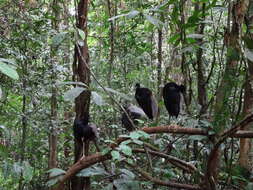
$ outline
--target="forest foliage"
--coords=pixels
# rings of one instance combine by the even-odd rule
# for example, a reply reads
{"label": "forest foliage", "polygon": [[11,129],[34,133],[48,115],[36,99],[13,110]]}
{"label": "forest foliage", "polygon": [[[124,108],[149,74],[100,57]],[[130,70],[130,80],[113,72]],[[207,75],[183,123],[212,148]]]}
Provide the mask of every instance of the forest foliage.
{"label": "forest foliage", "polygon": [[[72,1],[58,0],[49,1],[45,0],[0,0],[0,158],[0,189],[34,189],[59,188],[63,182],[65,189],[71,189],[69,179],[75,175],[90,178],[90,189],[169,189],[253,189],[253,152],[252,148],[253,96],[253,0],[224,1],[220,0],[135,0],[119,0],[95,1],[77,0]],[[74,164],[75,154],[74,147],[73,124],[78,108],[77,98],[87,92],[90,121],[96,124],[99,130],[98,151],[91,141],[89,156],[81,159],[80,168],[76,169]],[[123,112],[122,107],[130,103],[138,105],[134,97],[136,83],[151,89],[158,103],[159,109],[159,118],[153,121],[147,118],[139,120],[138,129],[130,133],[122,126],[121,119]],[[185,85],[186,89],[182,94],[181,109],[178,118],[170,118],[163,101],[162,92],[164,85],[169,82]],[[88,4],[87,21],[82,29],[78,12],[83,2]],[[79,61],[85,58],[87,62],[87,73],[83,73],[88,82],[84,83],[77,74],[82,71]],[[79,56],[88,43],[86,57]],[[68,171],[75,171],[70,176]]]}

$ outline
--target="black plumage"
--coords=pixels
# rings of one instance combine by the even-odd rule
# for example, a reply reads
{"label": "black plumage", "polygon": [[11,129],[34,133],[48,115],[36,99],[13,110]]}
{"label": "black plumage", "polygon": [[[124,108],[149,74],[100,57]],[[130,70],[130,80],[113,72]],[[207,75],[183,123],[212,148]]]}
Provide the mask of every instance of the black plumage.
{"label": "black plumage", "polygon": [[98,133],[96,125],[91,123],[89,125],[88,120],[89,119],[79,119],[81,120],[76,119],[74,122],[73,131],[74,131],[74,135],[75,139],[79,141],[83,141],[96,140],[98,137]]}
{"label": "black plumage", "polygon": [[185,86],[183,85],[177,85],[177,84],[173,82],[170,82],[166,84],[163,89],[163,97],[165,106],[170,116],[173,116],[178,117],[180,110],[180,101],[181,97],[180,93],[183,93],[185,90]]}
{"label": "black plumage", "polygon": [[151,90],[147,88],[141,88],[139,82],[138,84],[137,82],[136,87],[135,97],[139,105],[143,110],[148,117],[149,118],[153,120],[156,116],[157,118],[158,110],[158,106],[155,97],[153,95]]}
{"label": "black plumage", "polygon": [[[125,109],[129,116],[132,120],[135,126],[136,124],[137,126],[138,122],[137,119],[141,119],[146,117],[146,115],[142,109],[134,105],[131,105],[125,108]],[[134,127],[127,116],[125,112],[123,112],[121,120],[122,121],[122,125],[129,131],[135,130],[134,129]]]}

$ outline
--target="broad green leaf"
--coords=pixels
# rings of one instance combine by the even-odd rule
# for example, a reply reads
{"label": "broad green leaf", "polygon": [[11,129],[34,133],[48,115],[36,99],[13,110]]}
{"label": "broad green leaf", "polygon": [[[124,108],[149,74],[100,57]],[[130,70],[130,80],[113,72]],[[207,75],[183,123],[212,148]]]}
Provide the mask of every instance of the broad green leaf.
{"label": "broad green leaf", "polygon": [[53,168],[49,170],[48,169],[47,174],[48,172],[50,177],[54,177],[65,174],[67,172],[59,168]]}
{"label": "broad green leaf", "polygon": [[28,163],[30,162],[24,161],[23,164],[23,178],[24,178],[26,182],[30,182],[32,180],[33,176],[33,167],[30,167],[32,166]]}
{"label": "broad green leaf", "polygon": [[253,52],[250,50],[246,48],[245,51],[245,55],[247,58],[248,59],[252,62],[253,62]]}
{"label": "broad green leaf", "polygon": [[161,22],[161,21],[154,17],[146,14],[143,14],[146,19],[152,24],[159,28],[164,24]]}
{"label": "broad green leaf", "polygon": [[104,148],[102,151],[102,155],[104,155],[110,152],[111,150],[111,148]]}
{"label": "broad green leaf", "polygon": [[121,144],[119,147],[120,148],[118,149],[126,155],[131,156],[132,154],[132,150],[129,146]]}
{"label": "broad green leaf", "polygon": [[111,153],[113,160],[120,160],[120,153],[117,151],[113,150]]}
{"label": "broad green leaf", "polygon": [[[113,89],[106,87],[104,87],[106,91],[110,92],[119,96],[122,98],[126,99],[127,100],[132,101],[132,98],[131,98],[125,94],[119,92]],[[101,87],[98,87],[98,89],[103,90]]]}
{"label": "broad green leaf", "polygon": [[118,18],[126,16],[128,14],[123,14],[119,15],[109,18],[108,21],[112,21]]}
{"label": "broad green leaf", "polygon": [[127,15],[126,13],[127,18],[131,18],[129,19],[133,18],[139,14],[140,12],[136,10],[132,10],[134,11],[130,11]]}
{"label": "broad green leaf", "polygon": [[0,58],[0,62],[10,63],[11,65],[16,66],[16,64],[14,60],[12,59],[10,59]]}
{"label": "broad green leaf", "polygon": [[80,171],[76,176],[81,177],[87,177],[91,176],[104,175],[108,174],[104,169],[99,167],[94,166],[92,167],[86,168]]}
{"label": "broad green leaf", "polygon": [[201,34],[189,34],[185,37],[189,38],[200,39],[201,39],[205,36]]}
{"label": "broad green leaf", "polygon": [[66,32],[62,32],[60,33],[59,33],[53,36],[52,41],[52,45],[53,47],[57,47],[63,42],[65,38],[67,33]]}
{"label": "broad green leaf", "polygon": [[0,71],[4,74],[12,78],[13,79],[18,80],[19,78],[17,71],[11,66],[6,64],[6,63],[0,61]]}
{"label": "broad green leaf", "polygon": [[143,131],[134,131],[130,133],[130,138],[134,140],[138,139],[138,138],[142,137],[146,139],[150,137],[149,134],[148,134]]}
{"label": "broad green leaf", "polygon": [[135,174],[129,170],[125,169],[120,169],[120,172],[126,175],[122,178],[125,178],[131,180],[135,178]]}
{"label": "broad green leaf", "polygon": [[49,187],[50,187],[56,184],[61,178],[61,176],[53,178],[48,181],[47,180],[46,186]]}
{"label": "broad green leaf", "polygon": [[85,32],[82,30],[78,28],[78,33],[82,40],[86,39],[85,38]]}
{"label": "broad green leaf", "polygon": [[65,100],[72,101],[74,101],[76,97],[77,97],[85,90],[87,89],[80,87],[76,87],[74,88],[73,88],[64,93],[64,95],[63,95]]}
{"label": "broad green leaf", "polygon": [[104,105],[104,103],[103,99],[97,92],[93,91],[91,93],[92,97],[92,101],[93,100],[95,104],[100,105],[98,106]]}

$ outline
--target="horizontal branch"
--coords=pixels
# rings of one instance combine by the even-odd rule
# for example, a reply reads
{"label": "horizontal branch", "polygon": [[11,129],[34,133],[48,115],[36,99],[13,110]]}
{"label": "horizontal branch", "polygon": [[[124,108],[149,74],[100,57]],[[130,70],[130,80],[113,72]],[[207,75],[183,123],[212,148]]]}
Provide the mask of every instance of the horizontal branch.
{"label": "horizontal branch", "polygon": [[[159,157],[167,159],[171,164],[182,169],[183,170],[189,173],[197,172],[198,173],[203,176],[204,175],[200,173],[195,166],[189,163],[179,159],[173,156],[165,154],[166,153],[163,153],[155,151],[150,150],[147,152],[153,155],[159,156]],[[137,148],[132,150],[134,151],[132,152],[137,153],[145,153],[145,150],[143,149],[139,149]]]}

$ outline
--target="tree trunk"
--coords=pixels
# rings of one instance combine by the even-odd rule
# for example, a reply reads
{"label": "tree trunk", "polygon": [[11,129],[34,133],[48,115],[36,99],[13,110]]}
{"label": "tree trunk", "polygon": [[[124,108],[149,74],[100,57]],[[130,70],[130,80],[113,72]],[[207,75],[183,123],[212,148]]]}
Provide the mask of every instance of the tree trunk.
{"label": "tree trunk", "polygon": [[[48,165],[49,169],[56,168],[57,166],[57,133],[56,129],[57,129],[56,125],[57,117],[57,90],[58,92],[56,85],[57,73],[55,68],[58,62],[57,59],[57,54],[56,56],[57,49],[56,49],[52,47],[51,50],[51,94],[52,92],[51,99],[51,118],[49,138],[49,158]],[[53,10],[52,8],[53,15],[54,13],[55,18],[52,22],[52,28],[56,31],[58,31],[59,25],[58,21],[59,13],[58,7],[57,0],[54,0],[52,4]]]}
{"label": "tree trunk", "polygon": [[[246,173],[250,173],[252,171],[253,167],[253,153],[251,139],[245,138],[241,138],[240,141],[240,145],[239,164],[240,166],[245,169]],[[245,85],[244,100],[243,115],[246,115],[252,112],[253,106],[253,62],[248,59],[248,67],[246,80]],[[245,37],[247,42],[244,44],[246,44],[246,48],[252,52],[253,52],[252,41],[253,43],[253,31],[252,33],[253,25],[253,0],[249,0],[249,6],[247,14],[245,17],[247,29],[247,33]],[[248,130],[252,128],[252,124],[249,124],[249,125],[242,129],[243,130]]]}
{"label": "tree trunk", "polygon": [[[238,42],[239,40],[239,35],[241,24],[243,20],[244,15],[247,9],[247,1],[246,0],[242,1],[238,1],[233,3],[232,14],[232,29],[226,32],[224,38],[225,42],[224,42],[227,47],[227,60],[223,77],[219,86],[217,90],[217,94],[214,109],[214,118],[213,122],[214,130],[218,135],[222,133],[226,129],[225,126],[227,126],[227,119],[230,114],[229,103],[229,98],[232,92],[232,90],[236,85],[236,79],[235,77],[237,65],[240,57],[240,47]],[[220,164],[220,149],[217,149],[217,151],[213,152],[213,155],[209,157],[206,175],[207,183],[207,189],[212,190],[216,190],[216,184],[218,176],[218,172]],[[214,139],[213,143],[216,144],[216,139]]]}
{"label": "tree trunk", "polygon": [[[88,6],[89,0],[80,0],[78,4],[78,9],[77,22],[76,26],[81,30],[83,30],[85,34],[85,38],[82,46],[76,44],[75,49],[73,68],[73,77],[75,81],[84,82],[88,87],[90,83],[89,59],[89,55],[87,41],[87,22],[88,10]],[[81,93],[75,100],[75,105],[76,119],[86,118],[89,117],[90,96],[90,92],[87,90]],[[77,177],[73,177],[71,186],[73,190],[83,190],[81,189],[90,190],[90,177],[83,177],[79,178]],[[79,144],[75,139],[75,162],[80,158],[82,150],[82,144]],[[88,142],[86,142],[84,146],[85,146],[84,154],[87,155],[89,150]]]}

